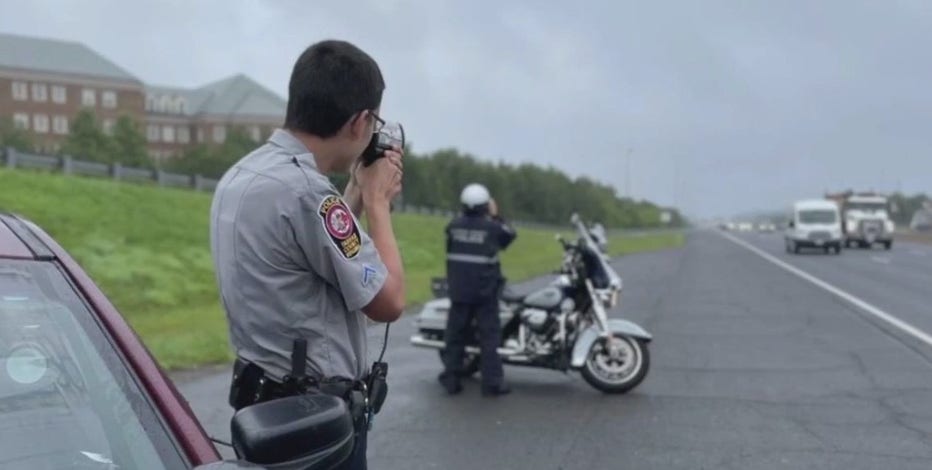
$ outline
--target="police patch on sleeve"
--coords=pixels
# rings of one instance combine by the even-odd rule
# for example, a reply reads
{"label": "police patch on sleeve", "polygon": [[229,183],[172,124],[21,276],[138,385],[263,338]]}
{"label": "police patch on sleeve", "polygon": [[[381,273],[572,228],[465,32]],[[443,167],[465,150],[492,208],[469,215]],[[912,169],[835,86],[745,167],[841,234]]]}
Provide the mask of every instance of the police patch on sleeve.
{"label": "police patch on sleeve", "polygon": [[329,195],[321,202],[318,211],[323,225],[330,239],[344,258],[351,259],[358,255],[361,249],[361,234],[349,209],[339,196]]}

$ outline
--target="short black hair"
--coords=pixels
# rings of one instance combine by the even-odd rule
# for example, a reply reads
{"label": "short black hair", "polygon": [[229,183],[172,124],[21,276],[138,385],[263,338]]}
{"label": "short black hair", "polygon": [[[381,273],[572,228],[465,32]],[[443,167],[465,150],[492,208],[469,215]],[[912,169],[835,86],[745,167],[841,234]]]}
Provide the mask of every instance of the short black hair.
{"label": "short black hair", "polygon": [[385,86],[381,71],[373,58],[351,43],[338,40],[325,40],[309,46],[301,55],[295,63],[289,83],[289,94],[285,122],[286,128],[326,138],[334,136],[352,115],[364,110],[373,110],[379,108]]}

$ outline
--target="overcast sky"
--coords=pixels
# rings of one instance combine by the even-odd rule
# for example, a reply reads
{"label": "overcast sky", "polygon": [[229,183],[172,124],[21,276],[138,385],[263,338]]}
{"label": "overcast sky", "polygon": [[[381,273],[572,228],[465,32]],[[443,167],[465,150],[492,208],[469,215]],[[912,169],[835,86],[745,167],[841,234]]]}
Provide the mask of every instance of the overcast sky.
{"label": "overcast sky", "polygon": [[573,175],[589,175],[627,192],[625,154],[631,148],[631,195],[683,208],[689,215],[724,215],[746,210],[782,208],[794,199],[845,188],[932,192],[932,1],[740,1],[623,2],[396,0],[340,1],[137,0],[25,1],[0,0],[0,31],[81,41],[148,83],[193,87],[237,73],[245,73],[284,97],[293,61],[308,44],[324,38],[348,39],[378,60],[388,83],[382,115],[403,122],[417,152],[453,146],[485,159],[553,165]]}

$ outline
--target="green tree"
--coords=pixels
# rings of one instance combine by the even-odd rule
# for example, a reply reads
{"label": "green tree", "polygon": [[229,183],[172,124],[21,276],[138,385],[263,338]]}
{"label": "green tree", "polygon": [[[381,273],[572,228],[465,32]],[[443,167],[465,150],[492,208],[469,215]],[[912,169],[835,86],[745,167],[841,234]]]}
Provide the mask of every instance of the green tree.
{"label": "green tree", "polygon": [[188,174],[199,174],[214,178],[218,178],[237,161],[257,148],[260,144],[254,141],[243,128],[235,127],[227,134],[227,138],[223,144],[216,146],[199,145],[190,149],[179,157],[169,162],[167,168],[173,171]]}
{"label": "green tree", "polygon": [[199,174],[207,176],[216,177],[213,170],[216,165],[212,162],[212,156],[210,150],[207,145],[201,144],[188,149],[175,159],[169,160],[166,164],[167,169],[171,171],[187,174]]}
{"label": "green tree", "polygon": [[0,119],[0,149],[11,147],[19,151],[30,152],[34,150],[34,143],[32,138],[28,131],[16,127],[11,119]]}
{"label": "green tree", "polygon": [[152,167],[152,162],[148,155],[146,148],[146,140],[139,127],[129,116],[121,116],[117,121],[114,127],[109,148],[111,153],[108,159],[108,163],[118,162],[124,165],[129,166],[143,168],[148,168]]}
{"label": "green tree", "polygon": [[113,152],[111,139],[105,135],[97,124],[95,116],[92,111],[85,109],[79,112],[73,122],[69,134],[62,147],[62,153],[80,159],[105,163],[112,163]]}

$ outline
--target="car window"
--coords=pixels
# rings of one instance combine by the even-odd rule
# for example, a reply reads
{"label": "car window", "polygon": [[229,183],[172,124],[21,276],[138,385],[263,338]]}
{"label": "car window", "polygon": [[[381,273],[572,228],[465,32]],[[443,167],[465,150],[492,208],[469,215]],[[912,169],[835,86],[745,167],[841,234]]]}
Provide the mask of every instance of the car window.
{"label": "car window", "polygon": [[54,264],[46,262],[0,260],[0,437],[0,468],[48,469],[69,468],[110,469],[136,468],[140,469],[185,468],[185,463],[159,418],[95,319],[64,276]]}
{"label": "car window", "polygon": [[829,210],[806,210],[800,212],[799,215],[800,222],[806,224],[827,224],[836,222],[836,215],[835,211]]}

